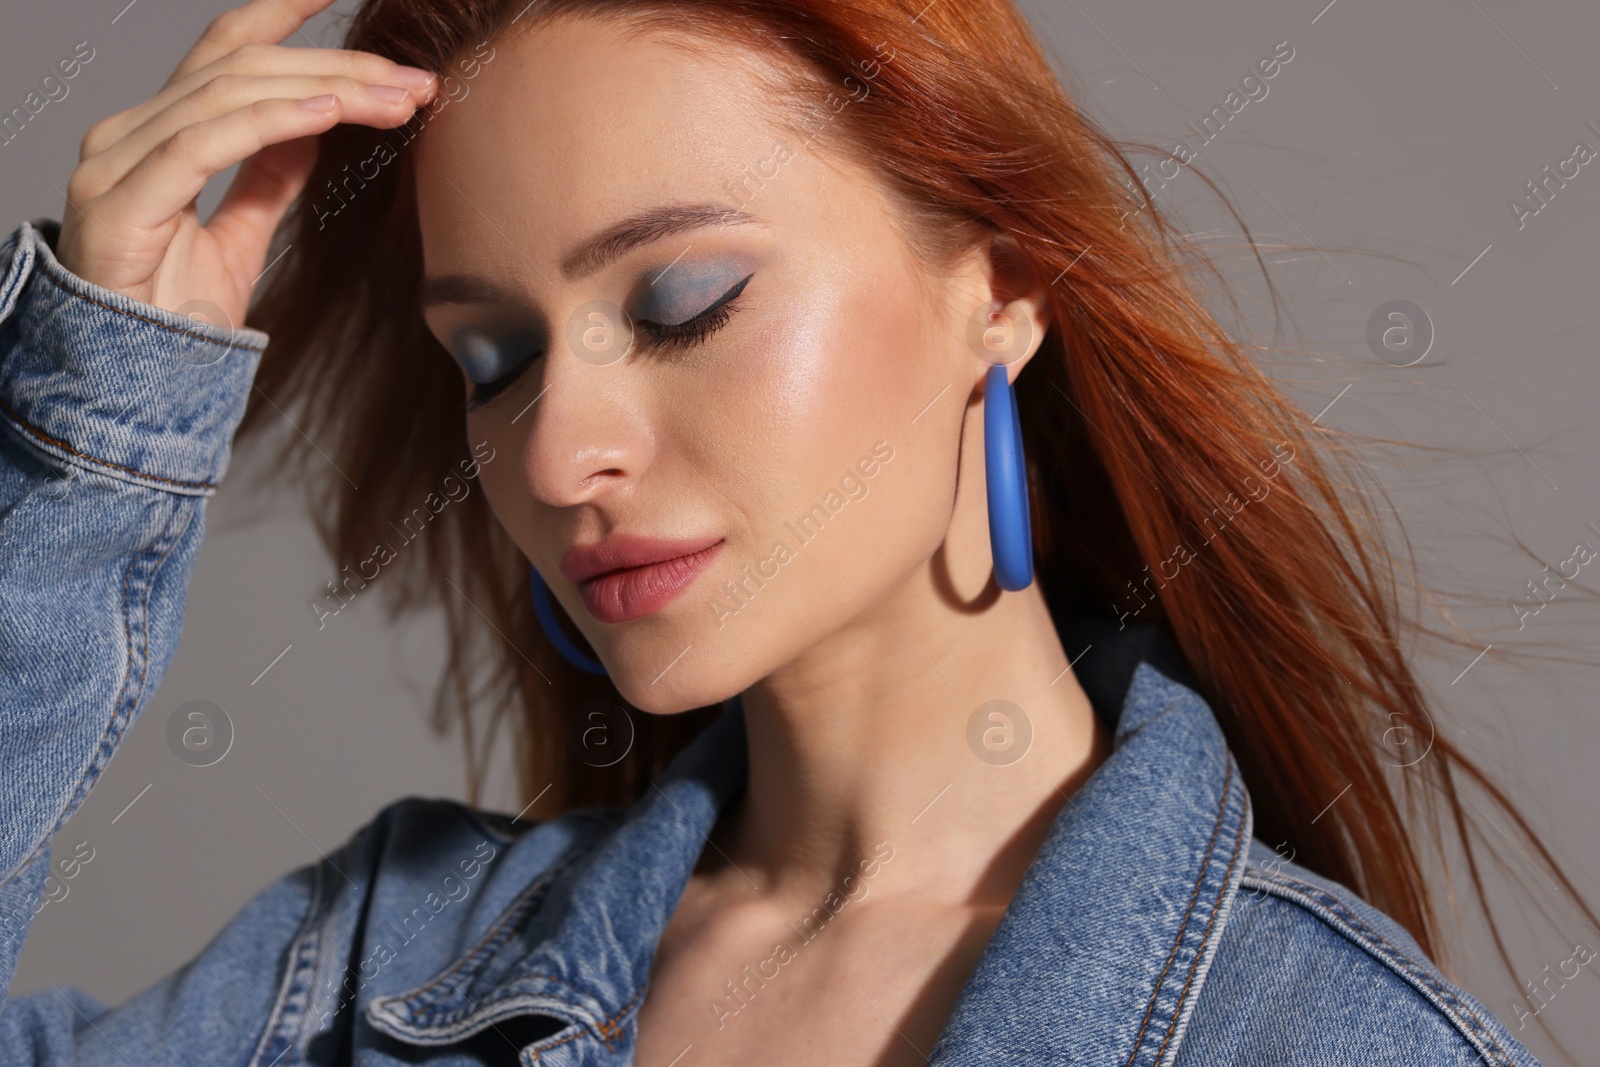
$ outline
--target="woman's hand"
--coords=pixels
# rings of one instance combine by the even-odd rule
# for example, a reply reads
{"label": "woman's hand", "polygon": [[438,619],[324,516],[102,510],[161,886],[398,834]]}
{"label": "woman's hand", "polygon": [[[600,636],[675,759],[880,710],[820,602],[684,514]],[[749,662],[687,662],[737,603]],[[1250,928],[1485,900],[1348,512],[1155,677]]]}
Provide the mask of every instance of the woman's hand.
{"label": "woman's hand", "polygon": [[[64,267],[86,280],[170,311],[199,300],[218,306],[233,326],[241,323],[276,225],[306,182],[316,158],[316,137],[342,121],[382,128],[402,126],[439,88],[434,75],[364,52],[282,47],[278,45],[332,0],[252,0],[215,19],[154,98],[97,123],[83,139],[78,166],[69,181],[58,258]],[[208,178],[243,160],[243,165],[208,224],[201,226],[194,201]]]}

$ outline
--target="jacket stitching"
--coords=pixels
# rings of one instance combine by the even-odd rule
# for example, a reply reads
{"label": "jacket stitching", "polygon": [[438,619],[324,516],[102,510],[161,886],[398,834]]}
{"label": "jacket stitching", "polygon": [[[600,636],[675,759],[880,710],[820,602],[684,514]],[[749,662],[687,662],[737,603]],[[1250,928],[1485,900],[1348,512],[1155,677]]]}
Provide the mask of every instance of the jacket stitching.
{"label": "jacket stitching", "polygon": [[320,912],[323,890],[323,864],[319,863],[313,866],[313,883],[307,909],[299,928],[291,942],[284,972],[275,1001],[250,1062],[258,1066],[276,1037],[292,1047],[295,1042],[295,1020],[287,1014],[287,1006],[291,995],[300,984],[300,979],[307,965],[303,962],[310,948],[319,938],[319,929],[313,924]]}
{"label": "jacket stitching", "polygon": [[7,259],[7,269],[4,279],[0,284],[0,321],[8,318],[14,309],[17,298],[31,276],[37,257],[37,251],[32,241],[19,242],[18,237],[22,231],[20,227],[0,243],[0,259]]}
{"label": "jacket stitching", "polygon": [[1471,1019],[1473,1026],[1482,1030],[1497,1054],[1504,1058],[1505,1054],[1496,1041],[1492,1032],[1473,1011],[1435,978],[1419,967],[1405,954],[1379,932],[1368,925],[1335,898],[1308,885],[1309,891],[1320,898],[1325,904],[1363,933],[1373,938],[1394,957],[1397,964]]}
{"label": "jacket stitching", "polygon": [[1491,1028],[1447,987],[1413,961],[1410,957],[1333,896],[1316,886],[1279,872],[1271,875],[1259,874],[1254,877],[1270,886],[1280,882],[1305,894],[1324,906],[1359,933],[1376,941],[1384,950],[1389,962],[1433,992],[1466,1017],[1462,1022],[1486,1039],[1500,1062],[1511,1067],[1512,1062],[1499,1044]]}
{"label": "jacket stitching", "polygon": [[[101,753],[114,744],[112,739],[119,726],[132,718],[133,707],[124,715],[122,709],[129,695],[129,684],[133,677],[132,664],[135,652],[128,598],[128,587],[135,568],[142,562],[155,556],[157,541],[149,548],[135,555],[124,571],[121,596],[125,644],[127,648],[127,668],[124,672],[124,680],[92,760],[56,828],[77,808],[90,789],[89,780],[97,766],[103,768]],[[155,562],[139,606],[139,614],[146,617],[142,661],[135,693],[143,692],[150,662],[149,650],[148,598],[160,569],[188,527],[186,522],[182,531],[172,538]],[[132,705],[137,706],[139,696],[133,695]]]}
{"label": "jacket stitching", "polygon": [[[142,647],[142,663],[139,675],[137,694],[144,691],[151,660],[149,649],[150,628],[149,619],[149,599],[155,583],[169,556],[187,531],[192,520],[192,516],[170,540],[155,561],[142,591],[139,612],[144,624]],[[115,711],[101,741],[102,748],[115,743],[111,741],[114,726],[125,728],[130,721],[140,698],[135,694],[126,717]],[[132,639],[126,604],[126,586],[134,568],[131,563],[124,577],[124,611],[125,637],[130,647],[128,655],[132,656]],[[154,554],[153,550],[142,555],[150,556]],[[118,706],[124,702],[119,695]],[[108,750],[105,759],[111,758]]]}
{"label": "jacket stitching", "polygon": [[448,981],[457,972],[476,964],[513,931],[513,924],[521,919],[524,911],[533,908],[536,899],[541,897],[556,875],[569,864],[559,861],[545,871],[541,877],[531,884],[470,951],[453,965],[419,988],[407,1000],[425,998],[446,983],[452,993],[458,992],[455,983]]}
{"label": "jacket stitching", "polygon": [[[608,1035],[613,1032],[621,1033],[619,1021],[632,1011],[644,994],[647,987],[642,987],[630,1002],[611,1017],[596,1024],[595,1028],[602,1036],[602,1042],[609,1051],[615,1051],[615,1045]],[[542,1052],[554,1049],[588,1035],[586,1031],[581,1027],[573,1033],[565,1037],[554,1039],[548,1044],[535,1048],[535,1056]]]}
{"label": "jacket stitching", "polygon": [[[86,779],[98,758],[99,749],[104,746],[117,720],[132,677],[133,640],[128,607],[128,585],[133,571],[141,559],[152,553],[149,548],[134,555],[125,568],[119,597],[127,652],[123,681],[113,705],[111,716],[96,748],[96,755],[85,772]],[[81,779],[64,811],[58,817],[56,823],[43,840],[42,847],[48,847],[48,842],[61,827],[76,807],[85,791]],[[140,684],[142,688],[143,675],[141,671]]]}
{"label": "jacket stitching", "polygon": [[1225,771],[1224,788],[1212,834],[1189,903],[1166,961],[1155,983],[1148,1005],[1125,1066],[1133,1063],[1142,1044],[1144,1036],[1156,1006],[1166,975],[1178,955],[1191,914],[1198,899],[1205,872],[1209,866],[1224,820],[1232,778],[1231,760]]}
{"label": "jacket stitching", "polygon": [[254,351],[263,351],[265,347],[249,343],[222,342],[196,331],[176,327],[131,311],[120,309],[87,295],[78,292],[45,270],[41,275],[68,295],[113,313],[140,321],[167,331],[231,349],[238,348]]}
{"label": "jacket stitching", "polygon": [[450,1045],[487,1030],[499,1031],[499,1022],[523,1015],[537,1015],[563,1022],[568,1026],[585,1026],[594,1015],[581,1003],[557,995],[546,995],[543,999],[566,1009],[569,1015],[554,1014],[525,1005],[505,1009],[505,1005],[530,998],[503,998],[486,1008],[475,1002],[463,992],[457,992],[472,1010],[465,1019],[455,1021],[446,1026],[433,1028],[442,1031],[443,1038],[433,1033],[425,1043],[431,1045]]}
{"label": "jacket stitching", "polygon": [[80,450],[68,443],[52,436],[35,426],[4,400],[0,398],[0,405],[21,429],[44,442],[62,449],[70,454],[107,468],[128,472],[143,478],[181,487],[213,490],[217,488],[217,483],[177,480],[147,473],[131,467],[111,462]]}
{"label": "jacket stitching", "polygon": [[[1223,897],[1237,865],[1244,841],[1244,834],[1238,834],[1233,852],[1221,883],[1199,947],[1193,957],[1185,983],[1178,999],[1178,1005],[1166,1035],[1156,1054],[1156,1062],[1159,1063],[1166,1048],[1176,1031],[1179,1019],[1182,1015],[1182,1006],[1187,997],[1200,961],[1210,940]],[[1230,755],[1228,780],[1224,801],[1231,792],[1234,783],[1233,762]]]}
{"label": "jacket stitching", "polygon": [[579,1025],[575,1031],[567,1036],[552,1040],[547,1044],[534,1050],[535,1059],[542,1058],[541,1053],[553,1050],[587,1035],[586,1030]]}
{"label": "jacket stitching", "polygon": [[[422,986],[403,997],[409,1014],[415,1002],[429,999],[441,986],[447,986],[451,993],[464,997],[453,979],[458,972],[476,967],[514,931],[526,912],[533,911],[554,878],[595,847],[597,840],[579,846],[553,864],[513,902],[467,954]],[[431,1018],[434,1013],[425,1009],[423,1013],[430,1020],[419,1025],[432,1026]]]}
{"label": "jacket stitching", "polygon": [[1419,967],[1379,932],[1369,926],[1330,895],[1319,893],[1330,908],[1342,914],[1346,920],[1363,932],[1374,938],[1394,957],[1399,965],[1453,1006],[1467,1016],[1475,1029],[1481,1029],[1497,1055],[1510,1062],[1494,1037],[1493,1033],[1471,1009],[1457,998],[1455,994],[1432,976]]}
{"label": "jacket stitching", "polygon": [[[84,785],[99,760],[99,753],[105,746],[121,716],[120,711],[128,692],[128,687],[133,675],[131,661],[126,667],[122,684],[113,703],[111,717],[96,747],[96,754],[62,813],[58,815],[55,824],[35,844],[23,866],[18,868],[18,873],[43,850],[47,850],[51,840],[90,790]],[[121,585],[120,602],[127,658],[130,662],[134,653],[128,602],[128,585],[135,567],[144,559],[154,554],[154,542],[151,547],[134,554],[125,568]],[[178,538],[174,538],[156,566],[157,573]],[[144,667],[140,673],[139,683],[141,690],[148,665],[148,654]],[[0,884],[9,884],[10,876]]]}
{"label": "jacket stitching", "polygon": [[616,1044],[607,1033],[613,1033],[619,1037],[624,1033],[620,1021],[630,1013],[643,997],[648,987],[647,981],[636,993],[632,1000],[608,1020],[600,1024],[597,1028],[602,1034],[608,1051],[615,1051]]}

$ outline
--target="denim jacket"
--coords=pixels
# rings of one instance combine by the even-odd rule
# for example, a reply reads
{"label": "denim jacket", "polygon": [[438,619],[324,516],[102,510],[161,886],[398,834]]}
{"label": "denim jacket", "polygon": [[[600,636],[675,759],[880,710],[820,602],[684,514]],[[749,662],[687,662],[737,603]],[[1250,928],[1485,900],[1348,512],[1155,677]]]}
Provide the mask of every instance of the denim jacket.
{"label": "denim jacket", "polygon": [[[388,806],[327,859],[289,873],[254,897],[192,962],[115,1008],[71,988],[9,998],[0,1012],[0,1063],[140,1065],[463,1064],[630,1065],[654,950],[720,813],[740,793],[746,772],[743,713],[734,699],[631,808],[583,808],[537,824],[440,800],[408,798]],[[1307,871],[1252,837],[1251,801],[1217,723],[1171,639],[1158,627],[1062,614],[1058,622],[1091,703],[1114,729],[1115,750],[1061,810],[928,1055],[933,1064],[1094,1065],[1533,1065],[1536,1061],[1481,1003],[1445,979],[1405,932],[1346,888]],[[51,224],[23,225],[0,247],[0,966],[8,984],[48,872],[50,842],[91,787],[160,681],[179,640],[188,582],[202,544],[206,501],[224,474],[266,335],[216,327],[128,299],[75,277],[54,260]],[[736,997],[760,997],[765,963],[747,973]]]}

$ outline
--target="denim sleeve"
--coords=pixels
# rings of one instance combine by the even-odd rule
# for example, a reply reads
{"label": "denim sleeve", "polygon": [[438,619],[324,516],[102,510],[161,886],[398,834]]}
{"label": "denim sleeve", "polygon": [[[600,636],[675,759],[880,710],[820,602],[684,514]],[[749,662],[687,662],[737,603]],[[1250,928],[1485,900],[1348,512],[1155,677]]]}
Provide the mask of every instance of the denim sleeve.
{"label": "denim sleeve", "polygon": [[[47,893],[50,840],[85,797],[134,720],[155,691],[178,644],[189,582],[203,538],[205,504],[223,475],[267,337],[257,330],[224,328],[141,303],[77,278],[58,263],[42,230],[24,223],[0,245],[0,975],[9,987],[27,929]],[[74,1062],[67,1037],[100,1009],[89,997],[63,991],[50,1009],[10,1001],[0,1016],[0,1057],[7,1062]]]}

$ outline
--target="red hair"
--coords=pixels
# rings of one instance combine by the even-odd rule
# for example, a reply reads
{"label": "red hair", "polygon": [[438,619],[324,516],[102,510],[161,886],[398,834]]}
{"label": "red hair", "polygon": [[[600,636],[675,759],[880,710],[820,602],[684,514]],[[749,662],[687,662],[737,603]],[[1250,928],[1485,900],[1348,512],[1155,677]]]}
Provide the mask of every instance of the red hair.
{"label": "red hair", "polygon": [[[1071,102],[1011,0],[671,0],[367,0],[349,28],[346,45],[462,79],[458,61],[507,34],[559,16],[600,17],[704,47],[749,48],[783,59],[794,79],[770,90],[778,117],[865,165],[893,196],[907,240],[931,263],[946,263],[994,233],[1010,233],[1050,290],[1052,328],[1017,383],[1034,505],[1038,575],[1050,604],[1127,612],[1171,628],[1244,771],[1262,840],[1292,845],[1295,861],[1351,887],[1402,924],[1431,956],[1442,949],[1410,815],[1422,814],[1442,857],[1440,805],[1464,851],[1480,901],[1484,893],[1461,785],[1481,789],[1589,918],[1593,915],[1505,793],[1439,731],[1403,650],[1409,624],[1398,609],[1396,559],[1384,549],[1371,505],[1353,493],[1340,438],[1304,418],[1201,302],[1226,290],[1220,274],[1152,202],[1133,212],[1123,189],[1140,183],[1126,152]],[[387,527],[467,455],[459,376],[424,326],[415,298],[422,271],[409,153],[396,165],[362,168],[353,191],[350,168],[375,158],[396,133],[342,125],[326,136],[313,181],[282,236],[292,244],[250,319],[273,336],[256,384],[279,407],[298,404],[302,428],[357,485],[359,493],[292,437],[290,454],[313,485],[314,514],[337,563],[367,558]],[[509,722],[518,741],[525,798],[546,788],[537,811],[633,800],[713,711],[635,718],[638,736],[627,760],[600,771],[573,759],[562,739],[567,715],[589,697],[620,699],[609,684],[578,673],[553,653],[534,622],[527,592],[527,565],[478,493],[441,514],[429,539],[384,568],[395,607],[442,603],[451,633],[449,669],[437,695],[436,717],[462,722],[473,783],[497,728]],[[1398,729],[1433,738],[1430,756],[1396,776],[1381,738]],[[249,434],[277,417],[273,406],[253,402],[241,432]],[[343,187],[336,217],[317,200]],[[490,728],[479,734],[471,709],[488,708]]]}

